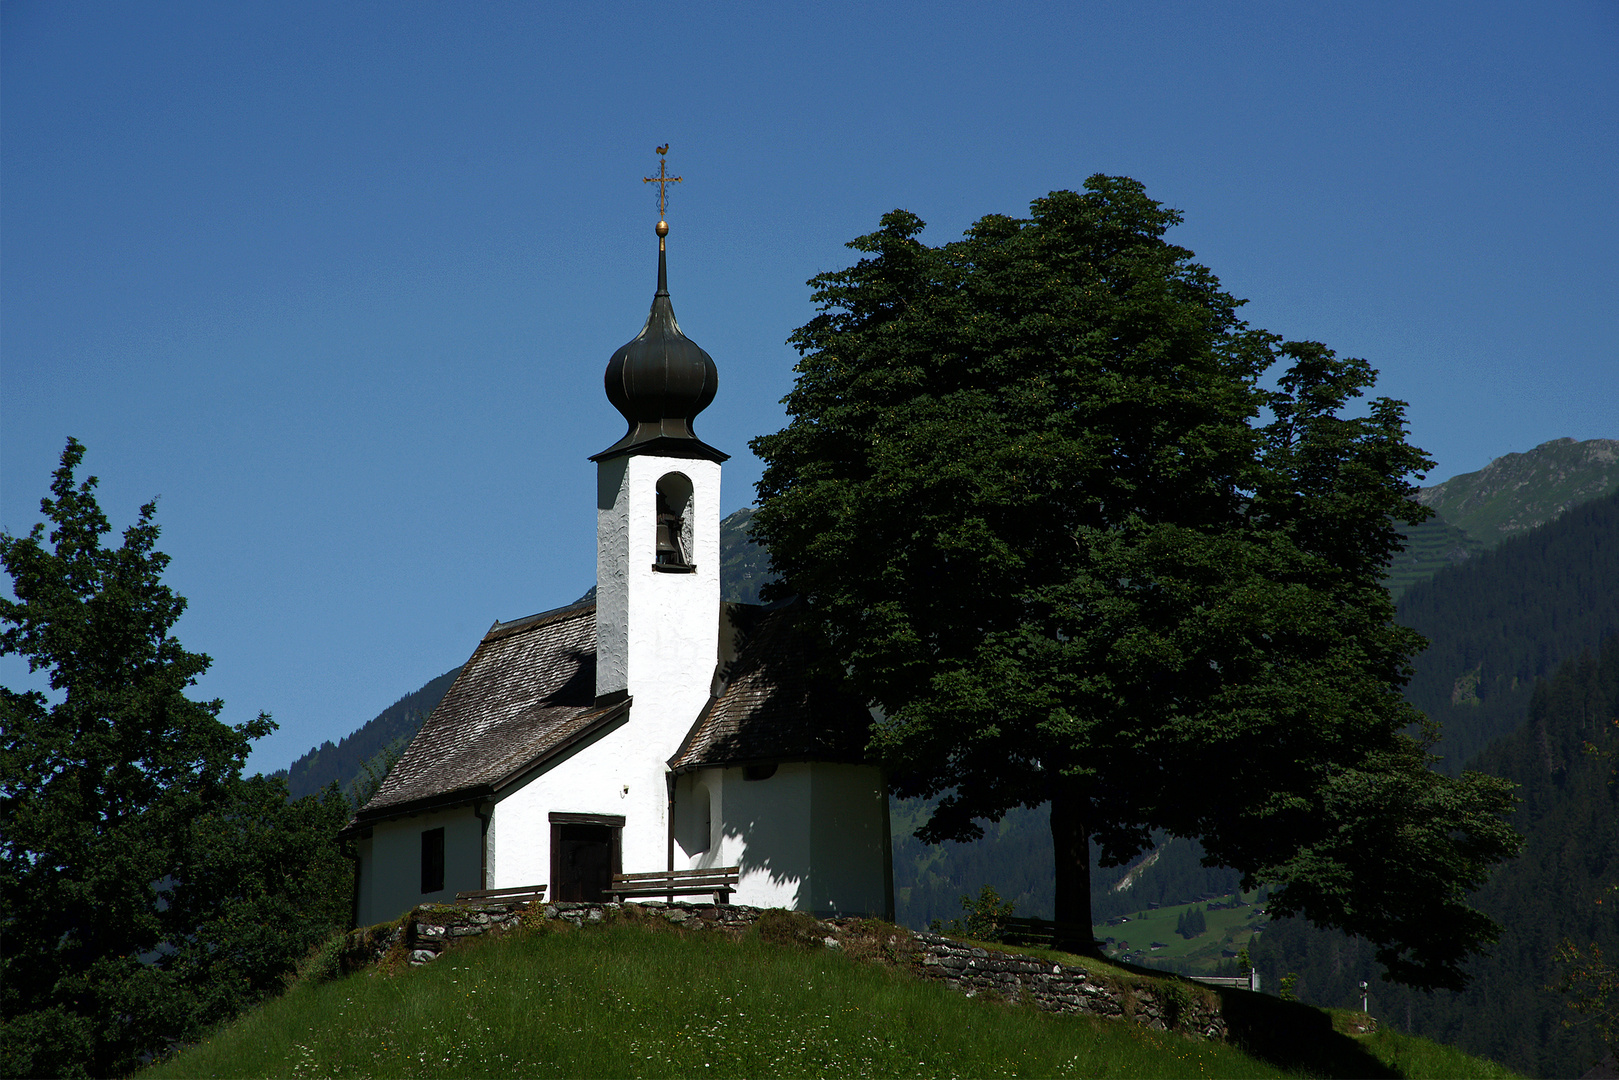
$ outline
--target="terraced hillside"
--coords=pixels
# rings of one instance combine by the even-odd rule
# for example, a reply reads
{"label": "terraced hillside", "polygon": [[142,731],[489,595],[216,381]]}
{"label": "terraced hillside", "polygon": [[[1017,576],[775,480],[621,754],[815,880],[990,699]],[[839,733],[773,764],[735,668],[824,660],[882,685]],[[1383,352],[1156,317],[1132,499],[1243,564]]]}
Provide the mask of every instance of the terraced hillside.
{"label": "terraced hillside", "polygon": [[1470,536],[1460,528],[1436,517],[1413,528],[1407,533],[1405,550],[1391,562],[1385,583],[1392,595],[1398,600],[1411,586],[1430,578],[1442,568],[1464,564],[1487,548],[1482,542]]}

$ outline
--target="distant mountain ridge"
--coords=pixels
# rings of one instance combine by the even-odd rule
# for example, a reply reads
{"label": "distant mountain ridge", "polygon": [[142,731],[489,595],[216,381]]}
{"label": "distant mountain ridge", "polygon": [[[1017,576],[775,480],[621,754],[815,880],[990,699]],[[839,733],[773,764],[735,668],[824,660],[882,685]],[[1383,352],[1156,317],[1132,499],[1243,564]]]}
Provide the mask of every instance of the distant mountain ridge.
{"label": "distant mountain ridge", "polygon": [[1419,489],[1416,501],[1437,511],[1443,519],[1489,547],[1545,523],[1573,507],[1619,490],[1619,440],[1597,439],[1578,442],[1568,437],[1546,442],[1527,452],[1503,455],[1478,472],[1461,474],[1434,486]]}
{"label": "distant mountain ridge", "polygon": [[721,586],[722,598],[728,601],[746,603],[760,603],[759,592],[763,585],[775,578],[770,569],[768,552],[752,540],[751,523],[755,510],[751,507],[744,507],[725,518],[721,523],[720,534],[721,560]]}
{"label": "distant mountain ridge", "polygon": [[[1548,988],[1557,982],[1556,951],[1565,938],[1582,946],[1595,941],[1609,957],[1619,954],[1619,932],[1606,895],[1619,867],[1619,802],[1613,789],[1619,735],[1610,724],[1619,713],[1619,637],[1610,637],[1602,648],[1572,657],[1536,685],[1521,724],[1468,765],[1522,784],[1512,824],[1527,838],[1523,855],[1497,870],[1470,901],[1504,925],[1501,941],[1466,966],[1475,981],[1462,993],[1425,993],[1372,982],[1372,1013],[1398,1030],[1435,1038],[1502,1062],[1532,1077],[1582,1076],[1605,1052],[1593,1026],[1559,1022],[1570,1015],[1561,996]],[[1367,942],[1315,928],[1298,919],[1284,919],[1267,928],[1251,949],[1263,983],[1274,986],[1285,973],[1296,972],[1299,999],[1323,1007],[1357,1007],[1360,980],[1372,978],[1376,965]]]}
{"label": "distant mountain ridge", "polygon": [[287,778],[290,797],[295,799],[319,793],[334,781],[347,792],[353,782],[363,774],[368,763],[386,756],[390,749],[400,753],[449,688],[460,669],[459,665],[412,692],[403,696],[377,716],[335,744],[328,740],[295,760],[289,769],[275,774]]}
{"label": "distant mountain ridge", "polygon": [[1386,584],[1397,599],[1416,583],[1427,579],[1444,567],[1459,565],[1506,540],[1546,523],[1574,507],[1619,491],[1619,440],[1559,438],[1542,444],[1526,452],[1505,454],[1477,472],[1459,474],[1439,484],[1417,489],[1416,502],[1436,510],[1436,516],[1406,533],[1406,550],[1391,560]]}

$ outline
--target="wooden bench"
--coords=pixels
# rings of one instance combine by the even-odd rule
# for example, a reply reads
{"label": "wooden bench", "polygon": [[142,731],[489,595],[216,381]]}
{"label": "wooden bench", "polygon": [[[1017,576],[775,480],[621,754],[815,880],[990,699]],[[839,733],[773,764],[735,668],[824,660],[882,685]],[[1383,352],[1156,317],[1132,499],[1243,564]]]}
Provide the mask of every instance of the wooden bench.
{"label": "wooden bench", "polygon": [[638,897],[665,897],[671,901],[677,896],[713,894],[715,904],[728,903],[732,892],[739,884],[740,870],[738,866],[728,867],[613,875],[613,886],[605,891],[608,896],[621,900]]}
{"label": "wooden bench", "polygon": [[1000,939],[1008,943],[1039,946],[1071,951],[1089,944],[1091,948],[1099,950],[1104,943],[1095,939],[1093,928],[1080,924],[1050,921],[1036,918],[1006,917],[1000,920]]}
{"label": "wooden bench", "polygon": [[547,885],[542,884],[499,889],[458,891],[455,898],[456,905],[470,905],[488,903],[510,904],[528,902],[539,902],[544,900]]}

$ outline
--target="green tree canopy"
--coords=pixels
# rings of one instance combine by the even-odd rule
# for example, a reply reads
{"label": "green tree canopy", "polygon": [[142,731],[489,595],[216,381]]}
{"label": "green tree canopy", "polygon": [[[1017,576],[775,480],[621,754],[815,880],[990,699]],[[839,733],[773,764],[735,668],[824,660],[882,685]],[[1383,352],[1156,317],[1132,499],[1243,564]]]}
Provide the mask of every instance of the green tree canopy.
{"label": "green tree canopy", "polygon": [[1127,178],[1094,176],[1082,192],[1058,191],[1035,201],[1026,220],[991,214],[940,248],[920,243],[921,219],[899,210],[850,245],[866,257],[811,281],[821,312],[789,339],[802,355],[786,428],[752,443],[765,464],[754,528],[787,592],[800,594],[826,641],[831,673],[846,678],[883,712],[871,745],[888,765],[898,794],[938,799],[923,840],[969,839],[1011,807],[1051,802],[1057,920],[1089,926],[1089,840],[1111,865],[1150,847],[1152,828],[1201,839],[1209,860],[1278,886],[1270,906],[1370,937],[1392,977],[1424,986],[1457,985],[1462,958],[1492,937],[1493,924],[1466,905],[1466,894],[1517,842],[1500,818],[1511,799],[1508,785],[1475,775],[1452,780],[1433,773],[1399,690],[1421,638],[1397,625],[1381,577],[1402,523],[1421,519],[1407,478],[1430,464],[1405,438],[1402,403],[1377,398],[1358,416],[1345,409],[1375,378],[1367,363],[1247,326],[1213,274],[1163,236],[1180,219]]}
{"label": "green tree canopy", "polygon": [[234,728],[218,720],[221,701],[194,702],[186,692],[211,663],[207,656],[185,650],[171,632],[186,603],[160,581],[169,559],[156,549],[155,504],[146,504],[116,550],[101,546],[110,528],[94,497],[95,477],[74,483],[84,448],[70,439],[42,506],[50,531],[41,523],[23,538],[0,534],[0,562],[11,576],[13,599],[0,599],[0,653],[25,656],[32,670],[49,672],[50,693],[0,688],[0,1070],[14,1076],[123,1074],[173,1041],[188,1038],[274,989],[311,943],[347,922],[351,873],[334,840],[348,813],[342,796],[288,804],[284,782],[240,776],[252,739],[273,730],[267,715]]}

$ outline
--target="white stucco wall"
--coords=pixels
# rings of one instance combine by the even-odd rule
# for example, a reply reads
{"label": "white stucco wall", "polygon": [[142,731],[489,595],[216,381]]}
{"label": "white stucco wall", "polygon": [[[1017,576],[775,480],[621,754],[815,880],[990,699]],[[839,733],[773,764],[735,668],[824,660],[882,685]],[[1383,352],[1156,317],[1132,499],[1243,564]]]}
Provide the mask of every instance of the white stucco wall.
{"label": "white stucco wall", "polygon": [[742,768],[700,771],[712,791],[717,792],[721,841],[714,858],[702,865],[741,867],[740,885],[732,900],[738,904],[808,910],[810,895],[808,884],[811,873],[811,765],[804,763],[783,763],[769,779],[748,781]]}
{"label": "white stucco wall", "polygon": [[[719,628],[719,528],[720,464],[705,460],[630,454],[598,463],[597,694],[627,690],[634,700],[628,720],[504,796],[497,808],[497,888],[550,881],[550,812],[623,815],[622,868],[629,873],[667,869],[668,852],[667,763],[708,699],[716,666]],[[657,484],[669,473],[679,473],[691,483],[692,496],[683,520],[693,572],[656,571]]]}
{"label": "white stucco wall", "polygon": [[709,792],[718,840],[705,852],[694,852],[677,843],[677,858],[685,858],[684,867],[740,866],[741,880],[733,902],[764,907],[783,907],[825,914],[872,914],[893,918],[891,849],[886,788],[879,768],[826,763],[786,763],[767,779],[749,781],[741,768],[699,770],[677,786],[677,841],[692,811],[680,805],[681,797],[692,798],[699,784]]}
{"label": "white stucco wall", "polygon": [[[418,903],[453,902],[456,891],[480,889],[482,870],[481,852],[482,825],[470,805],[443,812],[411,816],[373,824],[370,839],[360,839],[358,849],[361,861],[358,926],[365,926],[394,919]],[[440,827],[445,828],[445,866],[444,889],[431,893],[421,893],[421,836],[424,831]]]}
{"label": "white stucco wall", "polygon": [[630,457],[616,457],[598,463],[598,548],[596,610],[598,646],[596,674],[598,696],[627,688],[629,657],[628,640],[630,492],[627,483]]}
{"label": "white stucco wall", "polygon": [[656,759],[638,740],[635,718],[638,701],[627,721],[592,738],[506,794],[497,803],[494,814],[494,859],[496,868],[490,888],[504,888],[538,884],[555,887],[550,877],[551,812],[625,817],[621,838],[623,871],[636,872],[667,868],[667,791],[663,759]]}
{"label": "white stucco wall", "polygon": [[719,775],[717,770],[706,770],[701,773],[688,773],[677,778],[675,792],[674,869],[698,869],[722,864],[717,861],[721,843],[720,830],[716,827],[721,821],[717,790],[710,787],[710,777]]}
{"label": "white stucco wall", "polygon": [[[657,871],[669,866],[670,815],[667,763],[710,696],[719,645],[719,464],[710,461],[634,455],[598,463],[597,694],[628,690],[633,702],[626,718],[600,731],[504,793],[489,811],[485,888],[551,885],[551,813],[622,817],[621,852],[623,872]],[[886,792],[878,769],[862,766],[786,763],[766,780],[748,781],[742,768],[705,770],[677,779],[674,854],[676,868],[740,865],[743,877],[734,902],[833,913],[893,914]],[[361,923],[391,918],[418,902],[452,899],[455,891],[480,887],[480,821],[469,808],[379,824],[362,844]],[[655,571],[657,484],[668,473],[681,473],[691,484],[689,574]],[[441,893],[420,894],[420,834],[441,824],[446,828],[446,883]]]}
{"label": "white stucco wall", "polygon": [[[598,463],[597,694],[627,689],[639,702],[655,696],[660,717],[656,722],[643,713],[636,724],[680,725],[676,745],[708,697],[718,649],[719,617],[719,528],[720,464],[705,460],[635,455]],[[690,530],[692,574],[655,571],[657,482],[666,473],[680,473],[692,483],[692,505],[686,523]]]}
{"label": "white stucco wall", "polygon": [[880,769],[872,766],[820,763],[812,766],[812,850],[811,910],[844,914],[857,913],[893,918],[892,860],[887,791]]}

